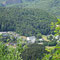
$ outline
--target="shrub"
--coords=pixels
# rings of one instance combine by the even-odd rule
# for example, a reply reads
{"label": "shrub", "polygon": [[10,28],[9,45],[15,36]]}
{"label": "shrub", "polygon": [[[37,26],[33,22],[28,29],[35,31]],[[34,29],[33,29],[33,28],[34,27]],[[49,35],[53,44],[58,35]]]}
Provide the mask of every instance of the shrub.
{"label": "shrub", "polygon": [[35,60],[40,59],[41,60],[44,55],[44,53],[48,52],[45,50],[45,46],[37,44],[32,44],[27,46],[29,47],[23,51],[22,56],[23,60]]}

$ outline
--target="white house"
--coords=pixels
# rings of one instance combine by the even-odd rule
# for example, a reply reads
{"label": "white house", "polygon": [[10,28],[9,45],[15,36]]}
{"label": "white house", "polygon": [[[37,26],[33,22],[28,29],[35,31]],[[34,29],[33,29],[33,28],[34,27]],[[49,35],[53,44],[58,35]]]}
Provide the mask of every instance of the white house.
{"label": "white house", "polygon": [[8,32],[0,32],[0,34],[6,33]]}
{"label": "white house", "polygon": [[43,44],[44,39],[40,38],[42,39],[37,40],[36,42],[39,44]]}
{"label": "white house", "polygon": [[44,41],[44,39],[40,38],[42,39],[39,39],[40,42]]}
{"label": "white house", "polygon": [[36,37],[34,36],[30,36],[32,37],[27,37],[28,44],[29,43],[35,43],[36,39]]}

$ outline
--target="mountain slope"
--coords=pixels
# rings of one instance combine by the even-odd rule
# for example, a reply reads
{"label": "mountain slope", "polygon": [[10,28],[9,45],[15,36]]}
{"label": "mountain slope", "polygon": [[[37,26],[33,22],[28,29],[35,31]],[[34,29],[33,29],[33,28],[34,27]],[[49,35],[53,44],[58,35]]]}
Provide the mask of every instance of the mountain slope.
{"label": "mountain slope", "polygon": [[1,2],[2,6],[6,5],[8,7],[16,7],[29,8],[39,8],[47,11],[51,13],[52,13],[59,18],[60,18],[60,0],[6,0],[4,4],[4,0],[3,0],[2,4]]}
{"label": "mountain slope", "polygon": [[2,6],[4,6],[14,4],[22,3],[22,0],[4,0],[2,1],[1,2]]}
{"label": "mountain slope", "polygon": [[22,0],[7,0],[6,3],[7,4],[11,4],[22,3]]}
{"label": "mountain slope", "polygon": [[0,18],[0,31],[15,31],[21,34],[21,35],[30,36],[35,35],[36,37],[36,34],[40,33],[44,34],[48,34],[51,33],[50,26],[51,22],[56,22],[57,21],[56,17],[44,11],[44,10],[32,8],[26,9],[28,8],[21,8],[23,9],[19,8],[0,8],[0,15],[1,13]]}
{"label": "mountain slope", "polygon": [[60,0],[38,0],[32,3],[25,7],[32,8],[39,8],[47,11],[54,14],[56,16],[60,18]]}

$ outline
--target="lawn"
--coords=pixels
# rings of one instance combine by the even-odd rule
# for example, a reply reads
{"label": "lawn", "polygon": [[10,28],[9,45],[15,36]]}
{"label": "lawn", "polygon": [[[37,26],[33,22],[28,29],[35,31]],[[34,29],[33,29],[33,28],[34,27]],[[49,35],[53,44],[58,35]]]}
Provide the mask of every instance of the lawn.
{"label": "lawn", "polygon": [[43,35],[42,34],[42,38],[46,41],[51,41],[47,39],[47,36]]}
{"label": "lawn", "polygon": [[55,49],[56,46],[46,46],[46,50],[49,52],[50,52],[54,49]]}

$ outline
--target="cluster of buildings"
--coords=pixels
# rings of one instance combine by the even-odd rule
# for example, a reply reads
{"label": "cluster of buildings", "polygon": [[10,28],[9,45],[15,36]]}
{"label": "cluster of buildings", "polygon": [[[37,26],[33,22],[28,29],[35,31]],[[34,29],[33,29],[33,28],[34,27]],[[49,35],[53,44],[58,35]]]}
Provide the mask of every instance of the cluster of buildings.
{"label": "cluster of buildings", "polygon": [[[13,36],[14,38],[14,39],[19,40],[17,39],[22,39],[23,43],[27,42],[25,43],[29,44],[38,43],[39,44],[43,44],[44,39],[42,38],[41,38],[37,40],[38,39],[34,36],[25,37],[27,36],[21,36],[18,34],[14,32],[0,32],[0,36],[1,35],[1,33],[4,38],[8,36],[9,35],[10,36],[12,41],[13,41]],[[56,36],[52,35],[53,39],[51,40],[56,39],[59,43],[60,39],[60,36],[58,35]],[[11,42],[7,44],[7,46],[11,45],[15,47],[16,47],[16,42]],[[50,35],[47,35],[48,38]]]}
{"label": "cluster of buildings", "polygon": [[[22,39],[23,43],[27,42],[27,44],[31,43],[32,44],[36,42],[37,40],[38,39],[34,36],[27,37],[25,36],[21,36],[18,34],[14,32],[0,32],[0,36],[2,33],[3,37],[7,37],[8,35],[17,39]],[[16,47],[16,43],[7,43],[6,46],[12,45],[12,46]],[[41,42],[44,40],[42,38],[38,40]]]}

